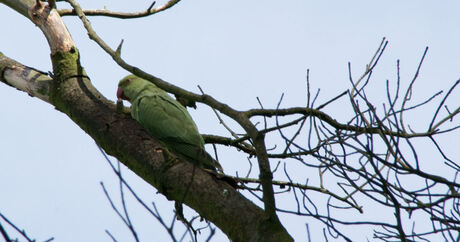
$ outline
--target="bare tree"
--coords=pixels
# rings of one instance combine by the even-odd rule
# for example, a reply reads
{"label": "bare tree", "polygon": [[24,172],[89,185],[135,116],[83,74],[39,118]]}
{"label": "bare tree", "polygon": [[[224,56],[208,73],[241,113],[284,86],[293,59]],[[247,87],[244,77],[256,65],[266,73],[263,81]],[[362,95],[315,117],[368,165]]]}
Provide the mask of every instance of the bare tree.
{"label": "bare tree", "polygon": [[[172,7],[180,1],[171,1],[154,9],[154,2],[147,10],[136,13],[124,13],[105,10],[83,10],[75,0],[67,0],[73,9],[56,9],[56,1],[0,0],[38,26],[46,37],[50,46],[53,73],[49,75],[19,63],[8,57],[0,54],[0,81],[39,98],[67,115],[97,142],[102,149],[119,160],[169,199],[183,203],[196,211],[199,215],[219,228],[233,241],[292,241],[291,237],[278,219],[279,212],[312,218],[325,225],[324,237],[349,240],[345,226],[372,227],[374,238],[386,241],[402,241],[429,240],[430,236],[440,234],[447,240],[458,240],[460,228],[458,202],[460,185],[457,181],[457,174],[460,168],[455,159],[446,154],[436,140],[438,136],[445,134],[453,135],[460,126],[454,119],[460,111],[458,104],[450,101],[460,80],[456,81],[447,92],[437,92],[422,102],[413,104],[413,88],[428,50],[423,53],[418,68],[408,86],[403,90],[399,73],[399,61],[396,66],[397,78],[394,82],[387,81],[386,102],[377,105],[366,92],[372,82],[372,74],[387,46],[387,42],[384,38],[360,79],[352,78],[350,65],[350,88],[324,103],[316,104],[319,93],[312,94],[307,73],[307,104],[297,107],[282,108],[283,95],[276,108],[267,109],[259,99],[260,108],[240,111],[203,92],[199,94],[190,92],[152,75],[124,61],[121,55],[123,42],[114,50],[97,35],[86,16],[94,15],[119,18],[136,18],[148,16]],[[236,152],[246,153],[250,166],[258,166],[258,175],[249,169],[246,176],[226,176],[240,183],[238,190],[208,172],[195,168],[192,164],[171,154],[157,140],[146,133],[124,108],[107,99],[92,85],[79,60],[79,52],[61,18],[66,15],[78,16],[92,39],[122,68],[153,83],[189,103],[200,102],[212,108],[231,136],[202,135],[208,143],[235,147]],[[428,141],[439,153],[439,162],[451,170],[446,176],[424,168],[426,160],[418,155],[419,140]],[[437,107],[427,120],[425,131],[413,131],[408,124],[411,112],[438,100]],[[342,123],[334,115],[324,112],[325,108],[338,102],[347,104],[351,115]],[[393,214],[391,221],[366,215],[366,209],[369,203]],[[149,206],[143,205],[170,233],[173,225],[166,225],[153,204]],[[220,118],[222,114],[235,121],[246,133],[238,134]],[[114,207],[136,239],[138,238],[127,213]],[[278,135],[283,142],[274,148],[267,148],[266,141]],[[276,202],[280,196],[290,196],[291,206],[282,208]],[[113,169],[120,179],[120,190],[126,186],[131,191],[117,168]],[[415,227],[415,220],[419,223],[431,223],[430,229]],[[263,208],[256,206],[254,200],[262,201]],[[238,191],[247,191],[252,195],[244,196]],[[298,169],[305,171],[300,174],[292,171]],[[189,231],[195,229],[189,221]],[[356,217],[356,212],[364,215]],[[426,222],[418,222],[421,217]]]}

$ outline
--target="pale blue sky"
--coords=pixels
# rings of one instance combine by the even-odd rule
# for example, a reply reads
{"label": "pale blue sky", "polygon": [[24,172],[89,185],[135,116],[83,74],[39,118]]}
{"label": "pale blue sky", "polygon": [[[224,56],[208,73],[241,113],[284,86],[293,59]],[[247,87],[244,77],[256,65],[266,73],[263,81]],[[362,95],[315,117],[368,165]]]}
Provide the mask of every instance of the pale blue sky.
{"label": "pale blue sky", "polygon": [[[460,8],[460,2],[456,0],[440,1],[415,0],[365,1],[240,1],[184,0],[172,9],[154,16],[135,20],[123,20],[99,17],[90,18],[95,30],[114,48],[124,39],[122,55],[127,61],[165,80],[197,93],[199,85],[209,94],[238,109],[258,108],[256,96],[260,97],[266,107],[275,107],[281,94],[285,93],[284,106],[301,106],[306,103],[305,82],[306,71],[310,68],[312,89],[321,88],[320,103],[349,88],[347,64],[351,60],[353,77],[359,77],[384,36],[390,41],[374,76],[375,88],[368,91],[379,101],[385,94],[382,90],[386,79],[395,80],[397,59],[401,59],[401,73],[403,85],[408,85],[426,45],[430,48],[416,87],[416,100],[421,100],[439,90],[446,89],[460,77],[460,37],[458,12]],[[129,241],[130,234],[109,206],[99,184],[102,180],[117,199],[118,189],[117,181],[92,140],[68,118],[48,104],[5,85],[0,85],[0,95],[3,105],[0,121],[0,185],[3,189],[0,201],[0,211],[40,241],[52,236],[58,241],[111,241],[103,230],[108,229],[121,241]],[[29,21],[4,5],[0,5],[0,19],[3,23],[0,50],[4,54],[25,64],[46,71],[52,71],[47,43],[40,31]],[[77,17],[64,17],[69,29],[81,53],[81,61],[96,87],[108,98],[115,100],[117,81],[128,73],[115,64],[110,57],[88,38]],[[125,169],[126,177],[146,200],[161,204],[161,213],[169,215],[174,207],[148,185]],[[134,204],[131,209],[141,237],[146,240],[165,235],[164,230]],[[208,107],[199,104],[198,110],[191,112],[201,132],[228,135]],[[145,1],[87,1],[79,1],[84,8],[107,8],[112,10],[137,11],[145,9],[151,2]],[[282,217],[283,223],[298,242],[306,240],[305,223],[315,224],[310,218]],[[237,167],[248,166],[244,156],[225,150],[220,155],[223,168],[233,175]],[[336,105],[324,110],[338,119],[348,117],[346,111]],[[421,113],[415,115],[411,127],[426,128],[426,116]],[[460,153],[448,138],[443,142],[451,157],[460,157]],[[313,242],[322,240],[322,232],[318,229],[313,231]],[[361,232],[351,235],[359,241],[372,236]],[[452,98],[460,103],[458,92]],[[218,238],[226,240],[221,233]],[[458,130],[451,138],[459,135]]]}

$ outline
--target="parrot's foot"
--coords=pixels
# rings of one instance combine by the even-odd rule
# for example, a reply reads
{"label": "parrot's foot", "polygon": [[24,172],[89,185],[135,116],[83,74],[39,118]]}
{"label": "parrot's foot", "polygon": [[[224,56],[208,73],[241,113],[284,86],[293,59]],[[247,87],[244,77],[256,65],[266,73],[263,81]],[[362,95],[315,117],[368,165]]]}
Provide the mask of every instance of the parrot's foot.
{"label": "parrot's foot", "polygon": [[169,150],[161,148],[157,148],[155,151],[162,154],[165,162],[164,163],[163,167],[162,167],[164,171],[168,170],[170,168],[175,164],[178,162],[178,158],[172,154]]}
{"label": "parrot's foot", "polygon": [[122,100],[120,99],[118,99],[116,103],[116,112],[121,114],[122,113],[129,115],[130,115],[130,108],[124,106]]}

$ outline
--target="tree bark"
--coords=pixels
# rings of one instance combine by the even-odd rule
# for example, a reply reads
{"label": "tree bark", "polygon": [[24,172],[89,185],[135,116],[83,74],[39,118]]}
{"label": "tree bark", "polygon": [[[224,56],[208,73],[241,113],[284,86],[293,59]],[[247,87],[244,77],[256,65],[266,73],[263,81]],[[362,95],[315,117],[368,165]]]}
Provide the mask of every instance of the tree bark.
{"label": "tree bark", "polygon": [[[277,221],[272,221],[265,215],[263,210],[247,199],[226,183],[217,179],[203,170],[193,167],[192,163],[179,159],[172,155],[153,137],[146,133],[142,127],[126,113],[118,111],[116,105],[101,94],[97,90],[91,83],[79,61],[79,53],[76,47],[68,44],[74,42],[68,39],[60,39],[55,37],[62,37],[63,25],[57,31],[49,29],[57,26],[61,20],[55,9],[50,9],[46,6],[41,6],[42,10],[34,12],[33,7],[38,8],[34,1],[28,0],[0,0],[7,5],[30,19],[42,29],[50,45],[54,76],[52,80],[44,74],[22,65],[0,53],[0,81],[17,88],[50,103],[58,110],[64,113],[89,135],[109,154],[117,158],[130,169],[156,188],[170,200],[180,201],[192,208],[204,218],[212,222],[217,226],[234,241],[293,241],[283,226]],[[28,85],[36,86],[41,88],[28,88]],[[71,38],[68,33],[64,38]],[[47,26],[51,22],[54,26]],[[34,18],[39,18],[43,23]],[[51,20],[48,18],[59,18]]]}

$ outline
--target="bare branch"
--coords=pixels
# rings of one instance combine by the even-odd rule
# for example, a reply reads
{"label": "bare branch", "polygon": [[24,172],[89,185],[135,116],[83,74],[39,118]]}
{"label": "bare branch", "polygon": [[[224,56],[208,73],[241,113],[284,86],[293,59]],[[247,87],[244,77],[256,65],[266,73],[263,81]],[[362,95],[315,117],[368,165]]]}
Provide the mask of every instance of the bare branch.
{"label": "bare branch", "polygon": [[[100,16],[118,18],[122,19],[139,18],[149,16],[161,12],[170,8],[180,2],[180,0],[171,0],[163,5],[155,8],[153,8],[156,2],[154,0],[147,9],[143,11],[137,12],[120,12],[112,11],[105,9],[82,10],[86,16]],[[58,11],[61,16],[76,16],[78,15],[75,9],[59,9]]]}

